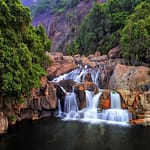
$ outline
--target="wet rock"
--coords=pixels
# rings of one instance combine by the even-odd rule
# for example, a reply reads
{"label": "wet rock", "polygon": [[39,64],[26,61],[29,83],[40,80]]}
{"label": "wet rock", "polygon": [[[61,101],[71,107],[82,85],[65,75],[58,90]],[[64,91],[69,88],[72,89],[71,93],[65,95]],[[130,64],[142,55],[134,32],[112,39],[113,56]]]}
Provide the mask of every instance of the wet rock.
{"label": "wet rock", "polygon": [[73,87],[76,83],[76,82],[70,79],[66,80],[61,80],[58,84],[63,87],[66,91],[67,92],[72,92],[73,91]]}
{"label": "wet rock", "polygon": [[92,82],[92,78],[90,73],[87,73],[84,77],[84,83],[85,81]]}
{"label": "wet rock", "polygon": [[97,85],[92,82],[86,81],[84,83],[84,89],[86,90],[93,91],[95,95],[96,94],[98,93],[98,87],[96,86]]}
{"label": "wet rock", "polygon": [[8,128],[8,119],[5,117],[3,112],[0,112],[0,134],[2,134],[6,132]]}
{"label": "wet rock", "polygon": [[106,91],[103,91],[101,96],[100,99],[99,108],[102,109],[109,109],[111,107],[110,96],[110,91],[108,90],[104,90]]}
{"label": "wet rock", "polygon": [[86,107],[86,97],[84,85],[81,83],[79,83],[75,85],[74,88],[74,92],[76,93],[77,99],[79,103],[78,105],[80,110],[81,109],[82,109]]}
{"label": "wet rock", "polygon": [[19,117],[20,117],[20,120],[32,119],[33,114],[33,110],[29,108],[24,108],[22,109],[21,109]]}

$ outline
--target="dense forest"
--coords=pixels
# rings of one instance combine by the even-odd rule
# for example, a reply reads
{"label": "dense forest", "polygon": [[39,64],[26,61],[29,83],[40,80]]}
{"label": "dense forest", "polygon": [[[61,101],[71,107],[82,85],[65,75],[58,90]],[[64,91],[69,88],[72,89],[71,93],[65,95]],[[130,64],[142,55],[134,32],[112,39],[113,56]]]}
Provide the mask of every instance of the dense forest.
{"label": "dense forest", "polygon": [[44,12],[45,10],[49,10],[50,12],[57,13],[61,13],[65,12],[68,8],[72,8],[76,6],[82,1],[88,2],[90,0],[38,0],[36,4],[34,5],[32,5],[31,9],[32,15],[33,17],[39,14],[40,13]]}
{"label": "dense forest", "polygon": [[[150,26],[149,22],[150,16],[150,0],[107,0],[106,3],[98,3],[97,0],[93,0],[94,4],[89,14],[85,18],[80,26],[79,33],[74,39],[71,43],[67,43],[66,54],[73,55],[78,53],[83,54],[91,54],[95,52],[95,51],[99,51],[103,54],[107,54],[110,49],[118,45],[121,45],[121,51],[122,57],[126,59],[129,64],[133,65],[146,64],[150,64]],[[33,17],[45,11],[49,11],[51,13],[65,13],[68,9],[76,7],[81,1],[88,2],[90,0],[37,0],[37,4],[33,5],[32,9],[31,9]]]}
{"label": "dense forest", "polygon": [[39,26],[36,30],[31,24],[31,18],[29,9],[23,6],[20,2],[20,0],[0,0],[0,102],[4,104],[8,100],[21,102],[23,96],[30,96],[31,89],[35,87],[39,87],[40,83],[41,76],[45,75],[45,70],[46,64],[50,64],[51,60],[45,55],[45,50],[49,50],[50,44],[50,40],[48,39],[42,26]]}
{"label": "dense forest", "polygon": [[107,0],[107,3],[102,4],[98,3],[95,3],[90,13],[87,15],[80,28],[80,33],[72,43],[68,46],[67,53],[70,54],[74,54],[78,53],[85,54],[90,54],[97,50],[104,54],[105,54],[112,48],[120,44],[121,46],[121,52],[123,57],[127,59],[132,65],[139,64],[143,62],[149,64],[150,62],[150,1],[148,0],[111,0]]}

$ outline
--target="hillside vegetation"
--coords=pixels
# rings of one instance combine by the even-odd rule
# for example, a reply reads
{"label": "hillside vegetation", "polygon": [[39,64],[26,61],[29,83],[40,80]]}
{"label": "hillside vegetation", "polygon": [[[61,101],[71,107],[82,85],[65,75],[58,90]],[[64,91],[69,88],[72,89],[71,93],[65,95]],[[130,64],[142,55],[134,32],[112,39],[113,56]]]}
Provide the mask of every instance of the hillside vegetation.
{"label": "hillside vegetation", "polygon": [[38,3],[38,4],[32,6],[31,9],[31,10],[33,17],[39,14],[44,12],[45,10],[50,12],[53,13],[61,13],[65,12],[68,8],[72,8],[76,6],[82,1],[88,2],[90,0],[39,0]]}
{"label": "hillside vegetation", "polygon": [[91,11],[85,18],[80,28],[80,32],[74,41],[68,45],[66,53],[71,55],[79,53],[87,55],[99,50],[102,54],[106,54],[110,49],[120,44],[121,46],[121,52],[123,57],[127,59],[129,63],[133,65],[143,63],[150,64],[150,0],[107,0],[107,2],[102,4],[100,3],[95,3]]}
{"label": "hillside vegetation", "polygon": [[45,70],[44,68],[47,63],[50,63],[50,61],[45,54],[45,51],[49,49],[50,45],[50,42],[46,35],[42,26],[39,26],[36,30],[31,24],[31,19],[29,9],[25,7],[23,7],[19,0],[14,0],[8,1],[4,0],[0,0],[0,104],[3,103],[3,107],[7,100],[14,102],[21,102],[23,96],[28,97],[33,87],[39,87],[40,81],[41,76],[45,74]]}

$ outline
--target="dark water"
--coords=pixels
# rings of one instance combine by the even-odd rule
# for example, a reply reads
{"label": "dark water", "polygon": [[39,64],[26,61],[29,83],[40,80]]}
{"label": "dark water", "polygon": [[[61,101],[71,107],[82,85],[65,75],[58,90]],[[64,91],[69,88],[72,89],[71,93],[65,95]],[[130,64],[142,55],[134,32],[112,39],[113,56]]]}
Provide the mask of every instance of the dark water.
{"label": "dark water", "polygon": [[22,124],[17,127],[10,130],[8,136],[4,137],[0,142],[0,150],[150,150],[150,128],[138,126],[139,127],[131,127],[100,123],[102,124],[95,124],[85,123],[77,121],[64,121],[57,119],[46,119],[34,122],[29,122]]}

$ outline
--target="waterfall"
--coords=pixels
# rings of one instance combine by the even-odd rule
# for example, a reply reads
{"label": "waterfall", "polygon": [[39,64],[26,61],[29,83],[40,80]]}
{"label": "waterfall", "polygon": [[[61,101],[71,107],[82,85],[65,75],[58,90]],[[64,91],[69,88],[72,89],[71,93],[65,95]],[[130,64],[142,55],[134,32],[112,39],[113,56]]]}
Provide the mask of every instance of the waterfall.
{"label": "waterfall", "polygon": [[117,92],[111,91],[110,95],[111,99],[111,109],[121,109],[121,103],[120,96]]}
{"label": "waterfall", "polygon": [[98,114],[97,110],[99,99],[102,93],[103,92],[100,92],[97,94],[93,96],[93,93],[89,92],[91,91],[86,90],[86,98],[87,106],[85,111],[84,112],[84,119],[98,119]]}
{"label": "waterfall", "polygon": [[59,98],[58,103],[58,112],[57,117],[62,117],[62,112],[60,100]]}
{"label": "waterfall", "polygon": [[93,92],[86,90],[85,89],[86,97],[86,108],[92,108],[93,107],[93,103],[92,99],[94,94],[93,93]]}
{"label": "waterfall", "polygon": [[89,68],[86,66],[84,67],[79,67],[72,71],[66,74],[60,75],[60,76],[53,79],[52,81],[54,82],[58,82],[62,80],[72,79],[73,80],[76,82],[81,83],[79,82],[84,82],[84,78],[87,73],[90,73],[92,78],[92,80],[98,87],[99,82],[98,82],[101,70],[100,68],[96,68],[92,69],[93,68]]}
{"label": "waterfall", "polygon": [[78,106],[75,93],[74,92],[70,92],[72,93],[69,93],[66,95],[64,107],[64,113],[65,113],[67,118],[71,118],[75,117],[75,116],[79,109]]}
{"label": "waterfall", "polygon": [[99,68],[95,76],[93,82],[94,80],[94,82],[97,86],[98,88],[99,86],[99,78],[101,71],[101,69]]}
{"label": "waterfall", "polygon": [[[121,109],[121,102],[119,93],[115,92],[116,91],[111,91],[110,94],[111,107],[110,109],[102,110],[100,111],[98,108],[99,100],[103,90],[100,90],[95,96],[93,91],[85,90],[86,99],[86,107],[81,110],[79,110],[79,108],[78,104],[74,90],[71,92],[66,92],[66,91],[62,86],[61,88],[66,94],[65,100],[64,103],[64,111],[62,114],[61,109],[60,100],[58,100],[58,116],[62,116],[61,115],[67,119],[71,119],[92,120],[102,120],[111,121],[124,122],[128,122],[129,120],[129,115],[128,110]],[[54,82],[58,82],[63,79],[68,80],[66,79],[71,79],[79,83],[80,82],[84,82],[84,78],[87,73],[90,73],[92,80],[98,87],[99,83],[100,75],[101,71],[101,67],[92,69],[87,67],[88,66],[82,67],[81,66],[66,74],[62,75],[58,77],[53,80]]]}
{"label": "waterfall", "polygon": [[129,120],[129,115],[127,110],[121,109],[121,101],[120,96],[117,92],[113,91],[112,90],[110,94],[111,96],[111,108],[103,111],[102,119],[107,120],[113,121],[124,122],[128,122]]}

